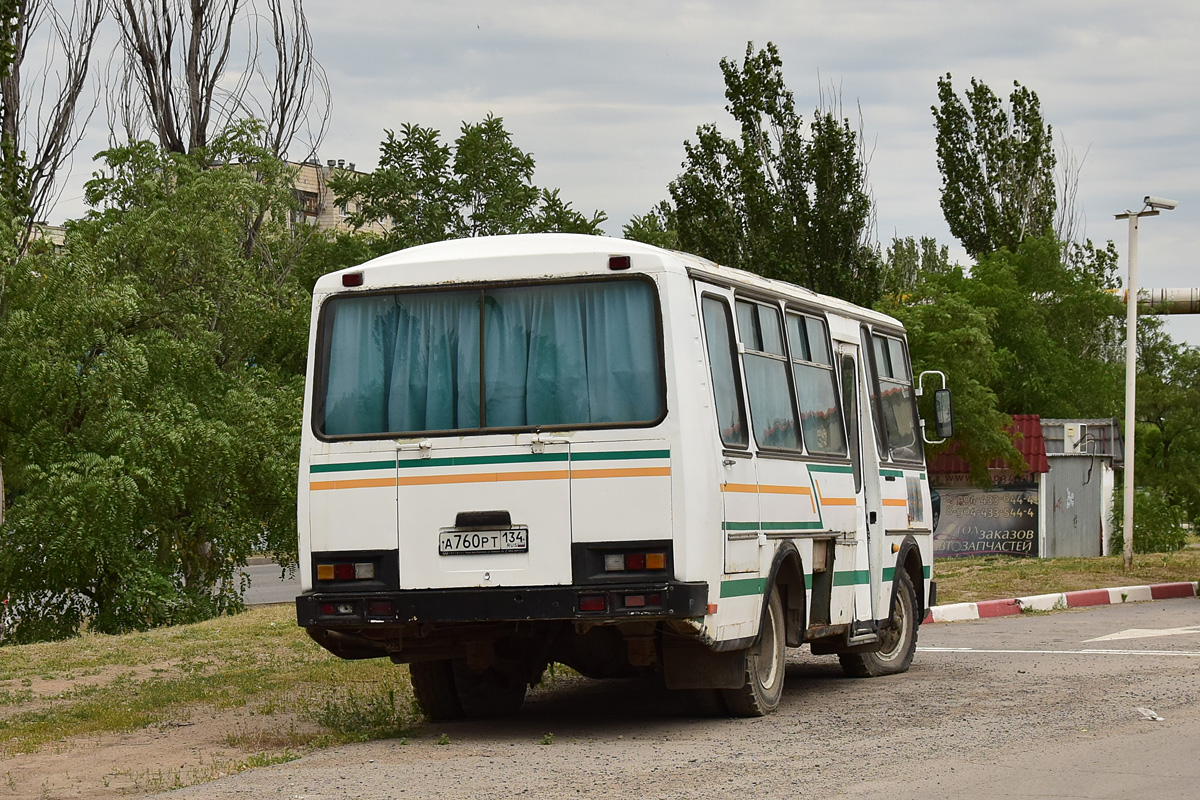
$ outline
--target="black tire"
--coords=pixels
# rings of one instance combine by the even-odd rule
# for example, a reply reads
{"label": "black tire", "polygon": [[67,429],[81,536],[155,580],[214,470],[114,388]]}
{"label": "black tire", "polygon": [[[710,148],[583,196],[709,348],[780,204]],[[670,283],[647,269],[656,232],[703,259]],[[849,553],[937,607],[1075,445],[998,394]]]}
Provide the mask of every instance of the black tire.
{"label": "black tire", "polygon": [[453,679],[462,713],[469,718],[486,718],[506,716],[516,713],[522,705],[528,688],[524,677],[513,672],[505,671],[493,667],[482,670],[474,670],[467,666],[466,661],[457,659],[452,662]]}
{"label": "black tire", "polygon": [[761,717],[774,711],[778,706],[782,696],[785,668],[785,618],[778,588],[773,586],[763,613],[759,634],[755,642],[744,654],[744,683],[741,688],[721,690],[721,695],[728,712],[734,716],[749,717]]}
{"label": "black tire", "polygon": [[430,721],[442,721],[462,719],[464,712],[459,700],[454,678],[452,664],[449,660],[421,661],[408,664],[414,696],[424,716]]}
{"label": "black tire", "polygon": [[838,655],[844,673],[851,677],[875,677],[906,672],[910,666],[916,650],[918,631],[918,608],[915,588],[909,575],[903,568],[897,568],[895,602],[891,611],[890,626],[881,632],[881,648],[878,652]]}

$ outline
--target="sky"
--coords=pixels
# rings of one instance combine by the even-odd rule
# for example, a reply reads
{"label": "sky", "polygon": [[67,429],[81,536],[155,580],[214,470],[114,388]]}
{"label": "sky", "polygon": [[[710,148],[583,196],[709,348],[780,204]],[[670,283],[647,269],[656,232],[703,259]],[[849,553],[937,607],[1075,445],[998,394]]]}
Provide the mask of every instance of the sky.
{"label": "sky", "polygon": [[[1200,2],[1179,0],[1140,4],[1077,0],[811,2],[807,0],[693,1],[425,0],[306,0],[317,56],[327,74],[333,102],[330,128],[318,156],[354,162],[360,171],[374,168],[384,131],[408,122],[434,127],[452,141],[462,124],[500,115],[517,146],[536,157],[536,184],[560,189],[563,197],[583,212],[605,211],[607,234],[620,237],[622,224],[668,197],[667,184],[680,173],[684,142],[708,121],[730,131],[719,61],[743,56],[748,42],[777,44],[797,109],[809,118],[821,91],[839,96],[849,116],[860,114],[871,154],[869,172],[877,207],[878,235],[885,248],[893,236],[934,236],[961,263],[970,263],[942,220],[932,113],[939,76],[950,73],[960,94],[974,76],[1005,97],[1015,80],[1037,92],[1056,141],[1082,162],[1077,206],[1092,240],[1116,242],[1125,269],[1127,224],[1112,217],[1125,209],[1139,210],[1145,194],[1179,200],[1179,209],[1140,222],[1139,283],[1146,288],[1200,287],[1194,244],[1200,236]],[[102,109],[93,119],[53,220],[82,213],[82,182],[92,170],[86,155],[104,148],[106,133]],[[1199,316],[1170,318],[1171,333],[1200,345]]]}

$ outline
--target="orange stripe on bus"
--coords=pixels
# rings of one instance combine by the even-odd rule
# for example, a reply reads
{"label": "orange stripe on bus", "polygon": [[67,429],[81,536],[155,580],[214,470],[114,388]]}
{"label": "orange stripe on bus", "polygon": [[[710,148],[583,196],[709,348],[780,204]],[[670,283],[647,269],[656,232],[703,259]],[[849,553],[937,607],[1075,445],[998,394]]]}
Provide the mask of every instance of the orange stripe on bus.
{"label": "orange stripe on bus", "polygon": [[571,478],[587,479],[594,478],[639,477],[667,476],[671,475],[669,467],[647,467],[641,468],[574,470]]}
{"label": "orange stripe on bus", "polygon": [[577,470],[573,473],[563,470],[486,473],[465,473],[453,475],[435,475],[325,481],[315,481],[310,484],[311,491],[357,488],[370,488],[402,486],[436,485],[553,480],[566,480],[572,477],[583,479],[600,478],[670,476],[670,467],[646,467],[641,468]]}
{"label": "orange stripe on bus", "polygon": [[824,497],[821,499],[822,505],[835,506],[853,506],[857,503],[855,498]]}
{"label": "orange stripe on bus", "polygon": [[360,488],[390,487],[395,486],[395,478],[356,479],[317,481],[310,483],[310,491],[326,490]]}
{"label": "orange stripe on bus", "polygon": [[882,502],[883,506],[890,506],[907,507],[907,500],[899,498],[884,498]]}
{"label": "orange stripe on bus", "polygon": [[787,494],[802,495],[811,495],[811,489],[807,487],[784,486],[726,483],[721,485],[721,491],[729,493]]}

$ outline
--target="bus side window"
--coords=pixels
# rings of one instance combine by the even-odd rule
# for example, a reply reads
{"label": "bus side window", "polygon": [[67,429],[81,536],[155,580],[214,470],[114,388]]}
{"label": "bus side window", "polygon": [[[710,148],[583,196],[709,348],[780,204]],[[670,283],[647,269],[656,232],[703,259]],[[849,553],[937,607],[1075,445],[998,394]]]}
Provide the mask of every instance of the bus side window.
{"label": "bus side window", "polygon": [[859,429],[858,390],[854,360],[849,356],[843,356],[841,360],[843,405],[845,410],[856,496],[862,491],[862,458],[859,437]]}
{"label": "bus side window", "polygon": [[842,422],[842,410],[838,402],[837,385],[825,322],[819,318],[788,313],[786,317],[791,356],[805,445],[810,453],[825,455],[846,455],[846,446]]}
{"label": "bus side window", "polygon": [[750,405],[750,414],[758,444],[762,447],[792,450],[800,450],[800,436],[796,425],[793,401],[787,375],[787,359],[784,348],[779,309],[739,299],[736,303],[740,339],[744,349],[743,359]]}
{"label": "bus side window", "polygon": [[723,445],[731,447],[744,448],[748,446],[748,435],[745,423],[740,381],[737,375],[731,315],[727,303],[714,297],[704,296],[702,300],[702,308],[710,370],[719,429]]}
{"label": "bus side window", "polygon": [[861,333],[862,355],[874,432],[880,460],[888,460],[888,445],[885,433],[880,405],[880,401],[876,366],[877,354],[873,345],[877,345],[867,328],[863,327]]}
{"label": "bus side window", "polygon": [[918,436],[919,426],[911,375],[903,343],[899,339],[875,333],[874,338],[878,382],[878,390],[883,422],[886,428],[891,455],[896,460],[919,460],[922,455]]}

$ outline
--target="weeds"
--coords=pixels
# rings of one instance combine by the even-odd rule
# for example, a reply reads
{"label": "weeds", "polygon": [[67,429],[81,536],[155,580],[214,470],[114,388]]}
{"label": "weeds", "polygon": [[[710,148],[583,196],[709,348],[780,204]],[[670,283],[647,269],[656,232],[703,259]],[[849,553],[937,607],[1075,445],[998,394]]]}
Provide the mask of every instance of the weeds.
{"label": "weeds", "polygon": [[327,698],[322,706],[309,714],[310,719],[323,727],[333,730],[349,741],[364,741],[405,736],[420,718],[413,714],[409,697],[398,696],[395,686],[383,689],[358,691],[352,688],[347,689],[344,695]]}

